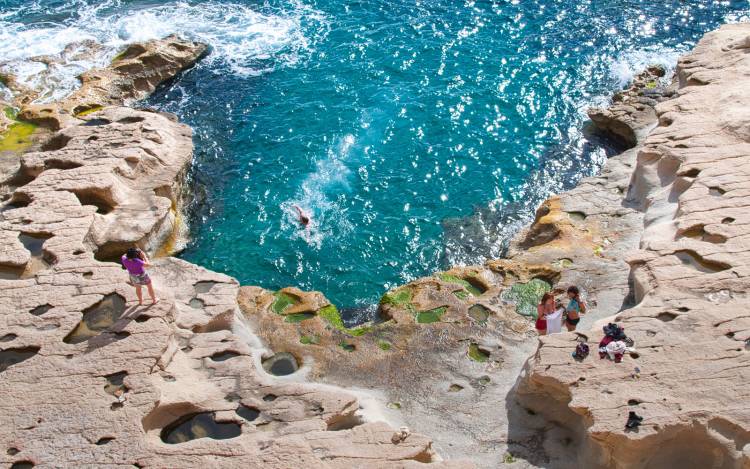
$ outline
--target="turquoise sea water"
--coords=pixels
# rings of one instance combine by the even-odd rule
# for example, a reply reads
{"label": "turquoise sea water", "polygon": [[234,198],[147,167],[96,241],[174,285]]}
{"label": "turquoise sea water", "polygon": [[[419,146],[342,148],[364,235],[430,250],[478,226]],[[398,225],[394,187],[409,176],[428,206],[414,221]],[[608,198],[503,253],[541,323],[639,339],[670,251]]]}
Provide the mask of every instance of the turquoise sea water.
{"label": "turquoise sea water", "polygon": [[[176,113],[195,129],[196,154],[191,177],[194,191],[190,199],[190,240],[181,257],[252,284],[274,289],[289,285],[320,290],[342,308],[367,308],[391,287],[454,264],[478,262],[501,253],[506,239],[531,216],[535,207],[545,196],[572,186],[579,178],[596,172],[612,149],[587,131],[585,109],[606,103],[609,96],[648,63],[671,65],[706,32],[728,21],[748,21],[749,1],[698,2],[694,1],[590,0],[574,1],[339,0],[201,1],[80,1],[0,2],[0,38],[8,44],[0,59],[52,98],[75,85],[74,75],[87,67],[108,61],[124,43],[177,32],[210,43],[213,50],[204,62],[149,98],[147,105]],[[28,56],[59,51],[68,42],[89,37],[107,45],[96,60],[66,63],[50,77],[38,78]],[[310,230],[299,229],[294,211],[296,204],[312,216]]]}

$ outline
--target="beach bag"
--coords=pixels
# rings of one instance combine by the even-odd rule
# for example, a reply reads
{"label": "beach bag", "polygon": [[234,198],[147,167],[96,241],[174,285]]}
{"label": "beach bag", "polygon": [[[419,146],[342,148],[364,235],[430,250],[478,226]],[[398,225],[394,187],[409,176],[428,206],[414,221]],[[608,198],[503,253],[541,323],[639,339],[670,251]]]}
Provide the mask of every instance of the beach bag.
{"label": "beach bag", "polygon": [[588,356],[589,352],[589,347],[586,343],[580,342],[577,346],[575,352],[571,355],[577,360],[582,360],[586,358]]}

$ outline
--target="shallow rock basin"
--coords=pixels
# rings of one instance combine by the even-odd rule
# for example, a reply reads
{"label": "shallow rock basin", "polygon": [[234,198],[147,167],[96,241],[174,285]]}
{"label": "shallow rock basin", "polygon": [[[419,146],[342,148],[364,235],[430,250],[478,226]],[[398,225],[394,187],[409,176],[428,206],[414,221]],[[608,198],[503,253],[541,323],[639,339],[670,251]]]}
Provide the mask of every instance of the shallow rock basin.
{"label": "shallow rock basin", "polygon": [[83,318],[76,328],[63,339],[64,343],[75,344],[84,342],[98,335],[112,326],[126,309],[126,300],[118,294],[114,293],[105,296],[99,303],[83,311]]}
{"label": "shallow rock basin", "polygon": [[233,422],[218,422],[216,421],[214,412],[204,412],[202,413],[190,414],[177,420],[163,429],[161,433],[161,438],[165,443],[172,444],[177,444],[201,438],[210,438],[219,440],[233,438],[241,435],[241,426]]}
{"label": "shallow rock basin", "polygon": [[296,359],[292,354],[285,352],[280,352],[263,361],[263,368],[270,374],[277,376],[284,376],[292,374],[298,370],[299,366]]}

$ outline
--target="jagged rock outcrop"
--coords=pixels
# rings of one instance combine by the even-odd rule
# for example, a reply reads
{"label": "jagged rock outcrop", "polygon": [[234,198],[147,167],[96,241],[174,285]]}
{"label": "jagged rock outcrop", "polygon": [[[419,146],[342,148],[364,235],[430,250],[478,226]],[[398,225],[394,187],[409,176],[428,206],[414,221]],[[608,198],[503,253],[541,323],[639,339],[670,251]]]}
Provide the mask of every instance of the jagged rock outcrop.
{"label": "jagged rock outcrop", "polygon": [[617,93],[613,97],[612,105],[607,108],[592,108],[588,110],[588,116],[598,129],[626,148],[632,148],[641,140],[647,136],[656,120],[655,106],[659,103],[674,96],[674,85],[665,86],[662,82],[666,70],[659,66],[652,66],[634,78],[633,82],[628,89]]}
{"label": "jagged rock outcrop", "polygon": [[[160,39],[132,44],[115,57],[109,66],[87,71],[80,75],[81,86],[63,100],[54,103],[34,104],[26,91],[17,90],[17,104],[23,109],[19,115],[20,119],[31,122],[56,130],[73,124],[73,118],[109,105],[129,104],[144,98],[154,91],[157,86],[192,65],[206,53],[207,45],[182,39],[174,35]],[[89,51],[97,45],[95,43],[84,49]]]}
{"label": "jagged rock outcrop", "polygon": [[[750,24],[729,25],[706,35],[691,53],[681,58],[677,66],[678,96],[656,106],[659,123],[639,149],[628,201],[644,215],[639,249],[626,257],[631,266],[636,305],[613,317],[635,341],[636,350],[618,364],[593,355],[579,363],[570,356],[576,343],[570,335],[544,337],[518,385],[518,397],[528,410],[545,420],[537,425],[539,452],[554,460],[553,467],[655,468],[678,467],[750,468],[750,415],[746,382],[750,381],[750,324],[746,317],[750,253],[746,243],[747,195],[750,185],[750,115],[747,104],[750,99]],[[631,410],[644,418],[637,430],[626,432],[625,423]],[[592,349],[603,335],[600,326],[587,333]],[[535,418],[518,416],[515,424],[519,430]]]}
{"label": "jagged rock outcrop", "polygon": [[[173,258],[156,259],[152,274],[160,301],[154,305],[136,306],[134,290],[116,260],[124,247],[136,244],[152,253],[170,242],[177,225],[181,177],[192,156],[191,131],[170,115],[115,106],[60,121],[63,127],[32,152],[24,154],[0,208],[0,388],[4,399],[0,409],[0,460],[7,465],[29,463],[44,467],[165,467],[350,468],[471,467],[467,464],[440,462],[428,438],[384,423],[365,394],[273,377],[260,364],[269,354],[240,313],[237,304],[239,286],[234,279]],[[122,89],[116,100],[141,96],[142,89],[130,92]]]}

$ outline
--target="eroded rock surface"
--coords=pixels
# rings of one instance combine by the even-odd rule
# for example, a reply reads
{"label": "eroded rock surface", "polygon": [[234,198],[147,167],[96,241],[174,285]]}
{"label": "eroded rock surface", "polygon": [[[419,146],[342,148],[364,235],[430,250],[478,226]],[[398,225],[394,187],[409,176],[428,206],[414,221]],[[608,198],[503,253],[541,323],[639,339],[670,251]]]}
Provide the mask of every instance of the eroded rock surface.
{"label": "eroded rock surface", "polygon": [[[72,118],[109,105],[129,104],[146,97],[161,83],[173,77],[181,71],[191,66],[207,52],[207,45],[182,39],[173,35],[161,39],[132,44],[114,58],[110,66],[89,70],[80,75],[81,86],[63,100],[53,103],[33,104],[33,98],[37,98],[27,90],[16,87],[16,104],[23,109],[19,116],[22,120],[32,122],[56,130],[73,124]],[[84,47],[84,52],[96,47],[95,43]],[[67,48],[61,55],[70,54]]]}
{"label": "eroded rock surface", "polygon": [[658,66],[652,66],[634,78],[633,82],[628,89],[614,94],[612,105],[607,108],[592,108],[588,110],[588,115],[597,128],[602,131],[615,141],[627,148],[632,148],[641,140],[647,136],[656,120],[656,113],[655,108],[658,103],[675,96],[675,86],[663,84],[664,69]]}
{"label": "eroded rock surface", "polygon": [[[289,352],[308,364],[310,376],[337,384],[377,388],[413,422],[413,428],[430,433],[442,455],[469,458],[481,467],[493,468],[502,463],[523,467],[748,467],[749,422],[744,389],[734,390],[748,379],[748,326],[743,320],[745,296],[742,198],[748,184],[742,161],[747,152],[748,103],[750,26],[729,26],[708,36],[693,53],[681,60],[673,86],[663,87],[658,69],[647,70],[604,111],[592,110],[592,117],[606,114],[609,123],[596,122],[632,149],[609,159],[601,174],[583,180],[575,189],[547,200],[539,209],[534,223],[514,237],[507,258],[436,274],[388,292],[379,305],[382,323],[351,329],[330,318],[330,307],[319,293],[296,293],[306,315],[294,319],[274,309],[280,294],[244,286],[239,297],[242,309],[274,350]],[[543,337],[537,352],[531,320],[517,314],[527,314],[542,291],[551,289],[560,296],[569,285],[580,286],[590,308],[575,332]],[[618,364],[597,358],[603,320],[618,321],[636,341],[636,350]],[[581,339],[590,345],[593,354],[580,363],[570,356]],[[624,432],[630,410],[645,418],[638,431]],[[524,371],[521,364],[531,355]]]}
{"label": "eroded rock surface", "polygon": [[[471,467],[463,463],[440,462],[429,439],[406,429],[395,429],[378,418],[378,407],[364,406],[355,392],[300,382],[296,375],[282,380],[265,372],[261,362],[270,355],[239,312],[237,301],[239,286],[234,279],[173,258],[157,259],[151,273],[160,300],[153,306],[137,306],[134,290],[116,260],[126,246],[137,245],[150,252],[167,250],[178,228],[180,179],[192,156],[191,131],[170,115],[112,106],[60,121],[63,127],[32,152],[25,153],[6,187],[7,194],[0,207],[0,386],[4,402],[0,407],[0,460],[6,465],[29,463],[43,467],[162,467],[353,468]],[[150,88],[137,86],[135,91],[124,90],[115,100],[139,97]]]}
{"label": "eroded rock surface", "polygon": [[[551,458],[554,467],[660,468],[667,467],[750,468],[750,410],[747,383],[750,379],[750,324],[747,320],[748,265],[750,257],[746,239],[748,192],[750,185],[750,115],[747,104],[750,96],[750,25],[729,25],[706,35],[692,52],[679,60],[677,71],[679,95],[656,106],[659,124],[639,149],[628,201],[644,214],[639,249],[629,256],[637,305],[616,315],[615,319],[635,341],[636,350],[618,364],[596,356],[596,344],[603,335],[600,326],[587,333],[594,354],[579,363],[570,356],[576,345],[570,334],[545,337],[519,383],[518,396],[525,407],[538,416],[536,459]],[[625,431],[629,411],[634,411],[644,419],[635,431]],[[535,417],[519,415],[515,421],[519,437]]]}

